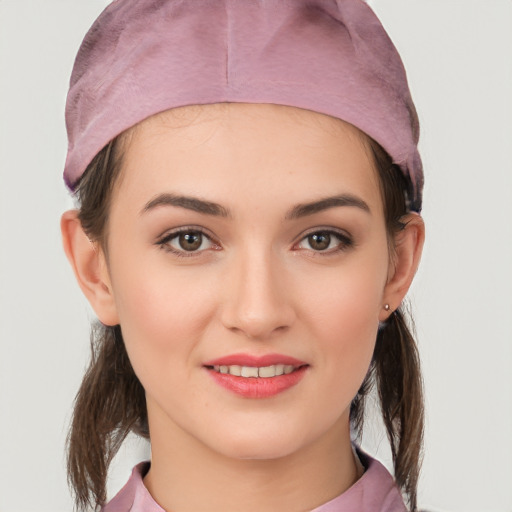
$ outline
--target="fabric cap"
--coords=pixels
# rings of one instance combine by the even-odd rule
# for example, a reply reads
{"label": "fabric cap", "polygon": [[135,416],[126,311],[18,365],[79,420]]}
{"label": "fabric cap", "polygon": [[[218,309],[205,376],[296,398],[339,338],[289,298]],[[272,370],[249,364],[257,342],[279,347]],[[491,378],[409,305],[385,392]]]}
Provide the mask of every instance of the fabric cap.
{"label": "fabric cap", "polygon": [[78,53],[71,79],[66,109],[66,120],[69,143],[64,178],[71,191],[95,155],[116,136],[150,116],[177,106],[226,102],[271,103],[298,107],[337,117],[354,125],[378,142],[412,181],[411,209],[420,211],[423,180],[422,163],[417,149],[419,125],[400,56],[375,14],[363,0],[117,0],[108,6],[89,30]]}

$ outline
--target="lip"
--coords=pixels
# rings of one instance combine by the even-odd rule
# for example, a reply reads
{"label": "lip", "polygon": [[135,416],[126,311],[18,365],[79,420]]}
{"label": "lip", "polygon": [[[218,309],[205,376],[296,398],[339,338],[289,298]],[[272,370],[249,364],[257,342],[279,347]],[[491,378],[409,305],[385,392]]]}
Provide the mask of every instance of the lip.
{"label": "lip", "polygon": [[203,364],[205,366],[216,366],[227,365],[225,366],[235,365],[255,367],[262,367],[280,364],[297,366],[305,366],[307,363],[292,357],[280,354],[253,355],[240,353],[241,354],[232,354],[208,361]]}
{"label": "lip", "polygon": [[[279,354],[267,354],[259,356],[247,354],[233,354],[205,362],[203,366],[208,373],[217,384],[235,394],[244,398],[257,399],[269,398],[279,394],[291,388],[300,382],[305,375],[309,367],[308,364],[295,358]],[[256,367],[263,367],[280,364],[287,365],[292,365],[297,368],[291,373],[267,378],[253,377],[246,378],[217,372],[213,370],[213,366],[229,366],[234,365]]]}

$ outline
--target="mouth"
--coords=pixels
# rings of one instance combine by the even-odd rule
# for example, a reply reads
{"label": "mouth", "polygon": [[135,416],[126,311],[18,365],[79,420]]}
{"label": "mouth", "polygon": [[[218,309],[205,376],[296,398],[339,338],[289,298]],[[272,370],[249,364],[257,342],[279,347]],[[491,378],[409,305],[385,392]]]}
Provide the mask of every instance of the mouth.
{"label": "mouth", "polygon": [[208,362],[203,365],[215,382],[224,388],[244,398],[269,398],[290,389],[301,381],[310,365],[296,359],[280,355],[269,355],[257,357],[239,354],[225,357],[214,361]]}
{"label": "mouth", "polygon": [[276,365],[265,366],[261,367],[253,366],[227,365],[222,365],[206,366],[206,368],[218,373],[226,375],[231,375],[244,378],[272,378],[278,376],[290,374],[306,365],[295,366],[293,365],[276,364]]}

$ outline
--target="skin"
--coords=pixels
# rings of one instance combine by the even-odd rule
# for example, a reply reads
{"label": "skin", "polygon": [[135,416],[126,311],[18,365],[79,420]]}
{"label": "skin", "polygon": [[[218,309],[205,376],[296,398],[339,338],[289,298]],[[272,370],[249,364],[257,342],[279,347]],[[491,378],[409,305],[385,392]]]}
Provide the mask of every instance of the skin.
{"label": "skin", "polygon": [[[74,210],[64,213],[62,220],[64,246],[80,285],[100,319],[106,325],[120,324],[132,365],[146,391],[153,461],[144,483],[157,502],[167,511],[234,510],[310,510],[347,490],[360,476],[351,452],[348,409],[369,368],[378,327],[400,303],[407,292],[419,262],[424,236],[423,222],[417,214],[408,215],[406,227],[393,241],[390,254],[378,179],[364,135],[349,124],[319,113],[277,105],[227,104],[180,108],[148,119],[124,136],[122,174],[115,188],[108,227],[107,252],[85,237]],[[268,399],[247,399],[218,386],[203,366],[206,361],[233,353],[261,354],[278,353],[294,357],[309,364],[304,378],[293,388]],[[161,194],[193,197],[220,205],[229,216],[210,215],[163,202]],[[291,219],[293,208],[333,196],[349,197],[354,204],[332,206]],[[182,227],[206,232],[198,251],[185,251],[172,231]],[[320,251],[309,234],[333,230],[328,248]],[[173,250],[190,256],[181,258]]]}

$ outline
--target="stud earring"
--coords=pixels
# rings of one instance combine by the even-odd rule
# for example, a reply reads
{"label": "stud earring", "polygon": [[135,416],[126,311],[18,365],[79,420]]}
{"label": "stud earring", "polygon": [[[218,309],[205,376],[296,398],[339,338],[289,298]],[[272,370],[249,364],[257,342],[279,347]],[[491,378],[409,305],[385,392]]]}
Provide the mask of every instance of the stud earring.
{"label": "stud earring", "polygon": [[389,303],[388,305],[387,302],[384,306],[384,309],[387,311],[391,310],[390,309]]}

